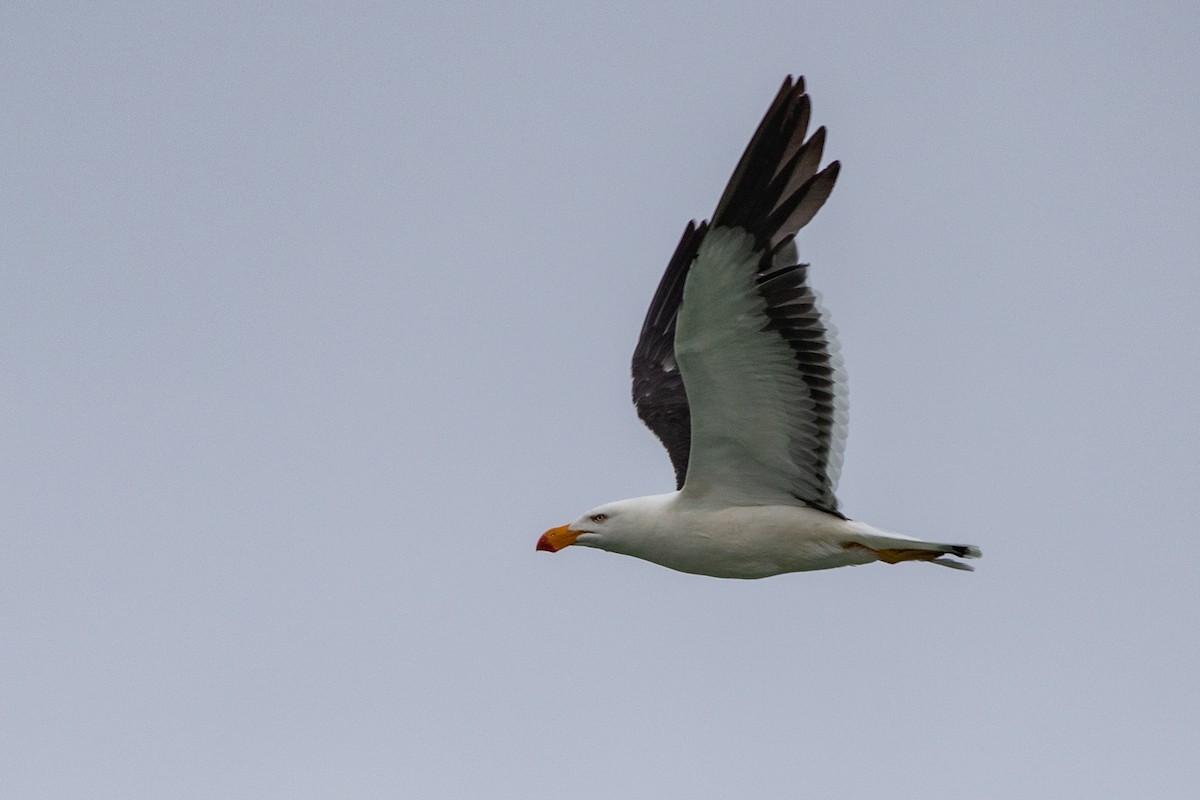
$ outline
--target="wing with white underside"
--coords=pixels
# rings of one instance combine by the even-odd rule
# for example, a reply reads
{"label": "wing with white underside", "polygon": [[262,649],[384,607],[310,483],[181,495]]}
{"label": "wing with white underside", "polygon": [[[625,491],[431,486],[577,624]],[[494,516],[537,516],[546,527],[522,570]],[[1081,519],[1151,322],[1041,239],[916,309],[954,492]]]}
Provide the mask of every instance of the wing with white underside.
{"label": "wing with white underside", "polygon": [[691,443],[685,492],[731,504],[801,503],[837,513],[836,487],[845,435],[844,384],[830,329],[823,323],[815,295],[804,285],[801,265],[760,273],[762,255],[752,235],[736,227],[710,229],[685,284],[674,345],[690,407]]}
{"label": "wing with white underside", "polygon": [[826,323],[816,295],[807,284],[807,265],[795,263],[794,237],[825,202],[837,177],[837,161],[817,172],[824,141],[823,128],[805,141],[810,106],[801,81],[787,80],[768,111],[738,165],[685,272],[682,292],[677,292],[673,349],[690,418],[690,443],[683,491],[692,496],[708,495],[731,504],[798,502],[838,514],[836,491],[846,431],[846,388],[832,328]]}

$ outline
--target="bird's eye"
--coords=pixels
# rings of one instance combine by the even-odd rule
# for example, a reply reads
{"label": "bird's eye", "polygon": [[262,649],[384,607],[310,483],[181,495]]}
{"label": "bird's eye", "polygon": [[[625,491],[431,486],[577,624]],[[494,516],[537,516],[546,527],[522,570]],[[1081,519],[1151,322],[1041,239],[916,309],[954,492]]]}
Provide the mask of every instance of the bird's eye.
{"label": "bird's eye", "polygon": [[590,518],[592,522],[598,523],[602,523],[608,519],[608,515],[603,513],[599,513],[591,516]]}

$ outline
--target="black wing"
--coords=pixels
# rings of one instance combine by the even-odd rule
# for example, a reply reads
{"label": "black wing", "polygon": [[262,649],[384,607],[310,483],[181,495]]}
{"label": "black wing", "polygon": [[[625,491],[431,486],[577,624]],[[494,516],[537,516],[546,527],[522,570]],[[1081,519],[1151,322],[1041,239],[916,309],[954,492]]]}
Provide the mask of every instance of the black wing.
{"label": "black wing", "polygon": [[690,415],[686,392],[675,358],[674,343],[677,318],[687,272],[696,255],[707,228],[707,223],[689,222],[660,282],[647,313],[632,360],[633,398],[639,417],[655,434],[667,449],[675,471],[677,488],[681,488],[685,480],[690,446]]}

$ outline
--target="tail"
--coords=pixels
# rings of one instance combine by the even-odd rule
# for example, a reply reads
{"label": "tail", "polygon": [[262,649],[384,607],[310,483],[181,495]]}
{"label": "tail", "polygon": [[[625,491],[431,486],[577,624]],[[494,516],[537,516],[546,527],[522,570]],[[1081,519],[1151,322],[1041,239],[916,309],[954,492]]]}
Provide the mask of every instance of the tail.
{"label": "tail", "polygon": [[873,552],[878,560],[892,565],[904,561],[924,561],[959,570],[973,571],[974,567],[948,556],[970,559],[980,558],[982,554],[980,548],[972,545],[947,544],[922,541],[878,530],[864,524],[858,523],[861,532],[856,541],[850,541],[843,545],[848,549],[864,549]]}

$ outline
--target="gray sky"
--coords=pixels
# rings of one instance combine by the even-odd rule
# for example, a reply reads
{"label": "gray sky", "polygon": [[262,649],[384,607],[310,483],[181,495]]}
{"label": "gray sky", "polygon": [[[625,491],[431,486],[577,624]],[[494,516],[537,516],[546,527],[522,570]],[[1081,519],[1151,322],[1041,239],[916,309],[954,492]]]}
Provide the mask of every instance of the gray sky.
{"label": "gray sky", "polygon": [[[813,5],[791,1],[755,4],[339,4],[5,4],[0,13],[0,376],[0,752],[0,795],[16,798],[751,797],[920,798],[1192,797],[1200,779],[1197,564],[1200,229],[1199,8],[1193,3]],[[687,219],[708,215],[749,136],[786,73],[804,73],[842,178],[799,246],[838,328],[850,378],[851,426],[840,497],[850,516],[916,536],[980,544],[986,554],[973,575],[920,565],[872,566],[738,583],[690,576],[594,550],[534,553],[537,535],[600,502],[670,489],[670,463],[628,403],[628,359],[653,288]]]}

